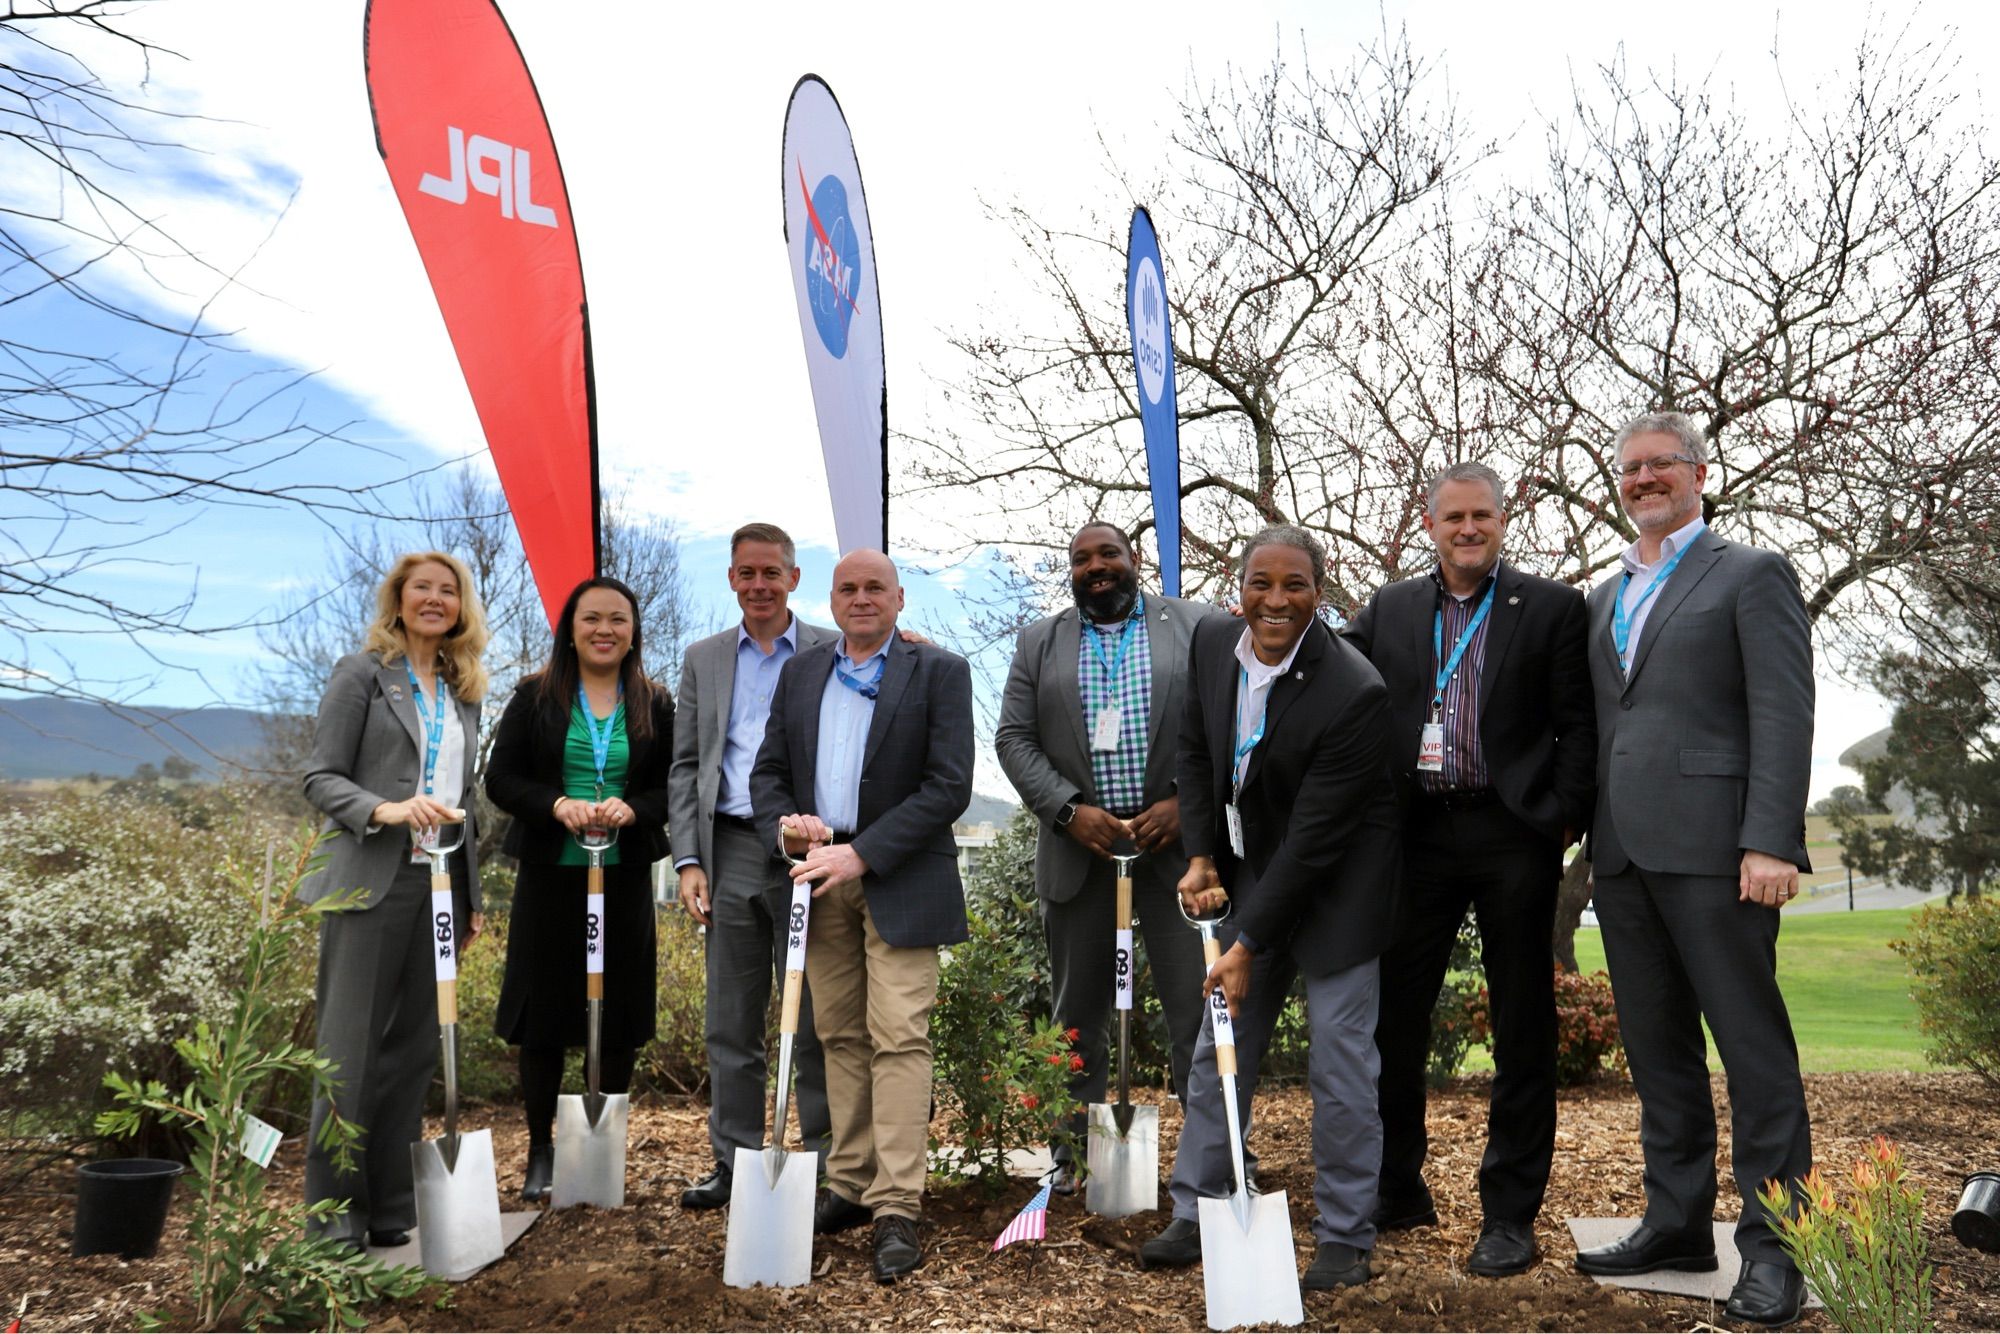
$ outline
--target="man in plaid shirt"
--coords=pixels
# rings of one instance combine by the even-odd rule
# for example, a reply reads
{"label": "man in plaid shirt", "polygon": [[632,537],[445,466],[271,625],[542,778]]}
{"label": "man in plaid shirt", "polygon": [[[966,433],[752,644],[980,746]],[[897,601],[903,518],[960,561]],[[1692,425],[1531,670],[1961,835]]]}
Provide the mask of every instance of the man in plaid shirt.
{"label": "man in plaid shirt", "polygon": [[[1083,1067],[1071,1080],[1071,1092],[1083,1105],[1106,1100],[1109,1023],[1114,996],[1114,845],[1128,838],[1141,855],[1134,867],[1134,912],[1169,1026],[1174,1089],[1183,1091],[1202,1012],[1200,938],[1180,921],[1174,887],[1187,862],[1180,843],[1175,751],[1192,628],[1202,617],[1227,615],[1214,607],[1140,592],[1137,557],[1128,536],[1108,523],[1081,527],[1071,542],[1071,589],[1076,604],[1022,631],[1005,689],[996,745],[1001,765],[1040,825],[1035,876],[1051,956],[1056,1017],[1075,1030]],[[1060,1194],[1075,1189],[1071,1165],[1061,1160],[1052,1183]]]}

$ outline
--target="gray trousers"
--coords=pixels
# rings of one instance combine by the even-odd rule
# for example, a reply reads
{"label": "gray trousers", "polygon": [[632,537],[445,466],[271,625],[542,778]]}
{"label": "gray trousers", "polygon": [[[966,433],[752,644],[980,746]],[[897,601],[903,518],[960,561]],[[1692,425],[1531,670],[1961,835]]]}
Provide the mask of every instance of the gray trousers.
{"label": "gray trousers", "polygon": [[[337,1064],[335,1096],[314,1100],[307,1152],[305,1190],[307,1202],[343,1198],[350,1203],[345,1215],[312,1224],[318,1235],[359,1238],[367,1231],[403,1230],[416,1225],[410,1145],[420,1138],[422,1109],[441,1054],[430,930],[429,866],[402,864],[389,888],[366,910],[327,914],[322,921],[316,993],[318,1048]],[[340,1173],[319,1141],[320,1128],[332,1111],[366,1131],[354,1155],[354,1171]],[[468,909],[461,889],[454,908],[459,938],[463,940]]]}
{"label": "gray trousers", "polygon": [[[1094,859],[1081,889],[1067,901],[1042,900],[1041,913],[1051,959],[1054,1011],[1058,1024],[1079,1031],[1076,1048],[1086,1064],[1070,1082],[1070,1092],[1083,1106],[1104,1101],[1115,1074],[1114,1024],[1115,868],[1111,861]],[[1175,857],[1149,854],[1134,863],[1134,932],[1144,942],[1154,986],[1163,1007],[1171,1043],[1171,1074],[1175,1093],[1185,1092],[1203,1012],[1200,984],[1205,975],[1199,935],[1184,922],[1177,908]],[[1077,1135],[1084,1134],[1087,1112],[1079,1111],[1072,1124]]]}
{"label": "gray trousers", "polygon": [[[714,824],[710,878],[711,922],[706,935],[706,1043],[710,1084],[710,1141],[717,1165],[732,1168],[735,1148],[764,1148],[768,1104],[766,1032],[774,976],[782,987],[791,884],[783,863],[770,854],[755,834],[721,818]],[[803,1142],[824,1160],[831,1134],[823,1054],[814,1029],[809,987],[802,997],[795,1051],[796,1084],[794,1101]]]}
{"label": "gray trousers", "polygon": [[1732,1158],[1743,1205],[1734,1242],[1744,1259],[1791,1266],[1755,1193],[1766,1179],[1779,1179],[1791,1187],[1812,1168],[1810,1129],[1793,1032],[1775,974],[1775,947],[1781,916],[1778,910],[1740,901],[1736,878],[1656,873],[1628,865],[1626,870],[1597,879],[1594,896],[1629,1069],[1640,1101],[1647,1225],[1667,1233],[1707,1235],[1718,1191],[1715,1159],[1718,1138],[1701,1020],[1706,1017],[1725,1070],[1732,1109]]}
{"label": "gray trousers", "polygon": [[[1376,1234],[1372,1220],[1384,1145],[1377,1098],[1380,1057],[1374,1040],[1380,993],[1379,959],[1305,981],[1310,1043],[1308,1082],[1313,1101],[1312,1146],[1315,1168],[1313,1233],[1318,1242],[1336,1242],[1371,1251]],[[1216,1069],[1213,1027],[1204,1023],[1196,1048],[1184,1122],[1170,1183],[1173,1217],[1197,1221],[1199,1198],[1225,1198],[1234,1188],[1224,1100]],[[1259,1065],[1298,968],[1288,952],[1271,951],[1254,960],[1250,985],[1233,1024],[1237,1043],[1239,1104],[1246,1134]]]}

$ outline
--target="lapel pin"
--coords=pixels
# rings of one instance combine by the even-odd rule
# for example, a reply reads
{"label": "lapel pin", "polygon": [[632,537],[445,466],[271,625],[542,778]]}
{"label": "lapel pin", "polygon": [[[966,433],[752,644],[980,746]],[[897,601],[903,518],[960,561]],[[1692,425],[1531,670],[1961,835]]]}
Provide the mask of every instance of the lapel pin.
{"label": "lapel pin", "polygon": [[1301,670],[1295,672],[1295,679],[1301,681],[1305,680],[1305,673]]}
{"label": "lapel pin", "polygon": [[401,687],[392,685],[389,692],[391,700],[395,702],[400,702],[402,695]]}
{"label": "lapel pin", "polygon": [[1517,594],[1516,596],[1511,596],[1508,600],[1509,605],[1518,605],[1520,600]]}

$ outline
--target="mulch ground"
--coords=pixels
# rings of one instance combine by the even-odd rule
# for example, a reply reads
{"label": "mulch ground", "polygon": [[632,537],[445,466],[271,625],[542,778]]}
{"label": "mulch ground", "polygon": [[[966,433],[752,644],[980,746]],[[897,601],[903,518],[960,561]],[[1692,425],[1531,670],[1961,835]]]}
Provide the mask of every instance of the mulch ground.
{"label": "mulch ground", "polygon": [[[612,1213],[577,1208],[543,1218],[504,1260],[452,1291],[448,1306],[412,1301],[377,1309],[376,1330],[661,1330],[1204,1329],[1201,1271],[1140,1273],[1135,1250],[1167,1221],[1164,1212],[1111,1223],[1085,1214],[1080,1196],[1054,1202],[1047,1239],[989,1253],[991,1242],[1033,1190],[1020,1181],[994,1202],[968,1188],[936,1189],[927,1203],[924,1268],[888,1289],[871,1281],[867,1229],[815,1242],[815,1279],[806,1289],[737,1291],[720,1284],[725,1216],[681,1212],[677,1193],[706,1167],[705,1108],[695,1104],[641,1104],[632,1111],[627,1208]],[[1605,1289],[1574,1273],[1565,1217],[1639,1214],[1637,1107],[1628,1083],[1615,1077],[1563,1095],[1555,1173],[1538,1232],[1545,1259],[1529,1273],[1501,1281],[1470,1278],[1462,1268],[1479,1223],[1474,1176],[1483,1141],[1487,1083],[1478,1076],[1460,1080],[1431,1102],[1432,1182],[1442,1225],[1384,1238],[1374,1256],[1375,1281],[1339,1295],[1306,1294],[1307,1328],[1357,1330],[1683,1330],[1721,1325],[1719,1305]],[[2000,1161],[2000,1097],[1970,1074],[1813,1076],[1806,1080],[1819,1161],[1844,1168],[1877,1132],[1897,1139],[1924,1191],[1940,1329],[2000,1329],[2000,1259],[1963,1248],[1949,1232],[1962,1177]],[[68,1164],[46,1166],[0,1197],[0,1325],[20,1314],[22,1331],[132,1329],[142,1313],[177,1304],[185,1236],[178,1207],[158,1258],[68,1257],[72,1209]],[[1311,1258],[1308,1105],[1302,1090],[1278,1090],[1258,1098],[1256,1138],[1265,1189],[1288,1191],[1301,1267]],[[526,1142],[513,1110],[492,1109],[504,1198],[517,1190]],[[275,1190],[299,1190],[300,1150],[289,1142],[273,1167]],[[1727,1173],[1727,1092],[1718,1078],[1715,1099],[1724,1112],[1722,1218],[1737,1212]],[[1171,1105],[1162,1111],[1162,1145],[1172,1145],[1179,1119]],[[1831,1329],[1823,1314],[1811,1314],[1799,1328]]]}

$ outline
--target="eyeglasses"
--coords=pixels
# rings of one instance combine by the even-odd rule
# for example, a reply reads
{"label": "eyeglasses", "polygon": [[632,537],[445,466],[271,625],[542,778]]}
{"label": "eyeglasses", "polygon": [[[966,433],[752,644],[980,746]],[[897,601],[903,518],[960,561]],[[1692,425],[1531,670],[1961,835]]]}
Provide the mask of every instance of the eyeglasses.
{"label": "eyeglasses", "polygon": [[1648,459],[1624,462],[1617,465],[1617,473],[1624,478],[1634,478],[1643,470],[1649,469],[1655,475],[1662,475],[1677,464],[1695,465],[1697,461],[1684,455],[1668,454]]}

